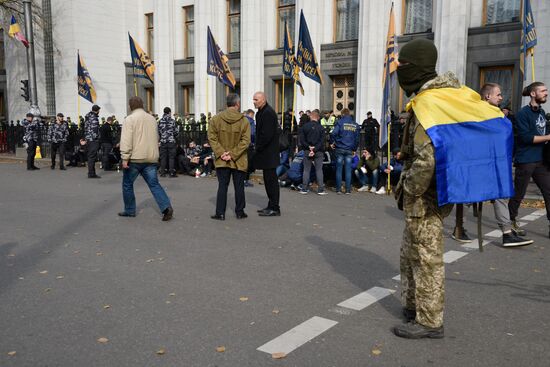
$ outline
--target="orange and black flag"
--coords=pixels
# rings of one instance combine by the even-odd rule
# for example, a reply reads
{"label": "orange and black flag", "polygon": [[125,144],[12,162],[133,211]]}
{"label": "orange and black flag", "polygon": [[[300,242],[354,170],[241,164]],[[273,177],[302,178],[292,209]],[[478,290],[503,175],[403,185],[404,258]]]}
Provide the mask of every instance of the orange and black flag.
{"label": "orange and black flag", "polygon": [[96,92],[94,87],[89,73],[83,60],[78,51],[77,56],[77,65],[78,87],[78,94],[92,103],[95,103],[96,99]]}
{"label": "orange and black flag", "polygon": [[390,107],[391,99],[391,88],[392,82],[391,77],[397,69],[397,49],[395,43],[396,36],[395,33],[395,23],[393,9],[393,2],[390,12],[390,17],[387,36],[386,49],[384,60],[384,70],[382,82],[383,82],[383,92],[382,111],[379,144],[381,148],[388,140],[388,125],[391,120],[391,111]]}
{"label": "orange and black flag", "polygon": [[300,91],[303,96],[304,94],[304,90],[300,80],[300,76],[299,75],[300,69],[296,62],[292,40],[289,31],[288,26],[285,21],[284,47],[283,62],[283,72],[284,76],[294,80],[295,83],[300,87]]}
{"label": "orange and black flag", "polygon": [[133,67],[134,78],[145,78],[154,83],[154,77],[155,67],[153,63],[150,58],[128,33],[132,61]]}
{"label": "orange and black flag", "polygon": [[209,25],[207,28],[207,74],[212,75],[217,77],[219,81],[225,84],[233,90],[235,91],[236,79],[228,64],[229,59],[228,58],[217,44],[212,34]]}

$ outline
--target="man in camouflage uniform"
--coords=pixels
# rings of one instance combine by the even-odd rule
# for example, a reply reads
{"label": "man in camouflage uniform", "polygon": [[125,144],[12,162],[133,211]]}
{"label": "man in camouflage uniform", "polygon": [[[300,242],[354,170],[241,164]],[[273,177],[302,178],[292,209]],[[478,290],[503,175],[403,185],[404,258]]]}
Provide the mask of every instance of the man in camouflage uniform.
{"label": "man in camouflage uniform", "polygon": [[[412,111],[405,125],[402,151],[405,161],[401,178],[396,189],[396,198],[405,215],[405,226],[400,256],[403,313],[408,323],[394,327],[394,332],[397,336],[414,339],[423,338],[443,338],[444,279],[445,275],[443,257],[442,220],[452,210],[452,205],[438,206],[435,173],[435,151],[431,140]],[[432,88],[460,88],[460,83],[450,72],[438,77],[435,71],[437,51],[433,42],[423,39],[417,39],[408,43],[401,49],[397,71],[399,82],[408,96]]]}
{"label": "man in camouflage uniform", "polygon": [[99,142],[100,137],[99,130],[99,115],[100,107],[97,105],[93,105],[91,111],[85,116],[84,125],[84,131],[85,139],[87,143],[87,154],[88,162],[87,160],[88,170],[88,178],[102,178],[96,174],[95,168],[95,164],[100,143]]}
{"label": "man in camouflage uniform", "polygon": [[167,164],[169,168],[170,177],[177,177],[175,163],[177,147],[176,139],[178,132],[175,120],[171,117],[171,110],[169,107],[165,107],[163,116],[158,123],[159,145],[161,169],[161,177],[165,177],[167,173]]}
{"label": "man in camouflage uniform", "polygon": [[66,170],[64,165],[65,155],[65,146],[69,134],[68,125],[66,121],[64,121],[64,116],[62,113],[58,113],[56,117],[56,122],[49,126],[48,135],[48,140],[51,144],[51,170],[55,169],[55,163],[57,152],[59,152],[59,170]]}
{"label": "man in camouflage uniform", "polygon": [[34,115],[31,113],[27,113],[26,118],[21,121],[21,125],[25,127],[25,132],[23,137],[23,141],[27,144],[27,170],[39,170],[39,168],[35,166],[34,161],[36,153],[36,149],[38,140],[38,131],[41,125],[41,123],[38,118],[34,118]]}

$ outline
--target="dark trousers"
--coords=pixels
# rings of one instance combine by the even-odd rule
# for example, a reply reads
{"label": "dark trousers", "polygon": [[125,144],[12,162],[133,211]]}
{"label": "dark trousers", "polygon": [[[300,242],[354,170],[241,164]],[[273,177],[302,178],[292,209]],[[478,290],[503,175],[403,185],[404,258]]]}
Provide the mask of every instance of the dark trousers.
{"label": "dark trousers", "polygon": [[97,141],[88,141],[87,144],[87,158],[88,172],[88,176],[92,176],[96,174],[95,167],[95,163],[97,158],[97,154],[99,147],[99,142]]}
{"label": "dark trousers", "polygon": [[263,178],[266,192],[269,200],[267,208],[273,210],[278,211],[280,210],[279,203],[280,190],[276,173],[276,169],[274,168],[272,169],[263,169]]}
{"label": "dark trousers", "polygon": [[218,181],[218,187],[216,203],[216,215],[225,215],[227,200],[227,194],[229,183],[232,176],[233,182],[235,194],[235,211],[238,215],[244,213],[245,203],[245,199],[244,180],[247,172],[245,172],[229,168],[217,168],[216,170]]}
{"label": "dark trousers", "polygon": [[545,202],[548,220],[550,221],[550,170],[541,162],[532,163],[516,164],[514,182],[515,192],[515,196],[509,200],[509,204],[508,206],[511,220],[516,220],[520,204],[524,197],[531,177],[532,177],[542,194]]}
{"label": "dark trousers", "polygon": [[113,145],[109,143],[101,143],[102,157],[102,166],[103,170],[109,170],[111,166],[110,164],[109,155],[111,153]]}
{"label": "dark trousers", "polygon": [[159,150],[161,169],[161,173],[165,173],[168,165],[170,173],[175,173],[176,146],[176,143],[161,143]]}
{"label": "dark trousers", "polygon": [[30,141],[29,143],[28,141],[27,154],[27,169],[34,167],[34,163],[36,152],[37,142],[35,141]]}
{"label": "dark trousers", "polygon": [[59,166],[60,168],[64,168],[65,153],[65,144],[64,142],[60,142],[58,143],[52,143],[51,146],[51,167],[55,167],[56,156],[59,152]]}

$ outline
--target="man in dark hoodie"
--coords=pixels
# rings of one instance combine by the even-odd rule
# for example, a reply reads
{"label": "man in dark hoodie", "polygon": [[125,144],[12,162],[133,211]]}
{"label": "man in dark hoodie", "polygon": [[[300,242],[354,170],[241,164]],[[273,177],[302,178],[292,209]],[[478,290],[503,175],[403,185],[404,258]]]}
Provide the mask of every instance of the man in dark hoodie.
{"label": "man in dark hoodie", "polygon": [[320,114],[318,110],[315,110],[310,113],[311,119],[303,125],[299,131],[299,140],[300,150],[304,152],[303,167],[303,176],[301,194],[308,194],[308,185],[310,181],[310,173],[312,164],[314,163],[318,188],[317,194],[322,195],[326,195],[326,191],[324,190],[323,171],[324,150],[325,138],[325,128],[319,123]]}
{"label": "man in dark hoodie", "polygon": [[237,94],[231,93],[227,96],[227,109],[213,117],[210,121],[208,131],[208,138],[216,159],[215,163],[217,176],[219,184],[218,188],[216,204],[216,212],[211,218],[217,220],[225,220],[225,214],[227,199],[227,192],[230,179],[232,176],[234,186],[236,203],[235,210],[237,219],[244,219],[248,215],[244,212],[245,204],[245,199],[244,182],[248,166],[248,158],[247,153],[250,143],[250,124],[246,118],[240,113],[240,99]]}
{"label": "man in dark hoodie", "polygon": [[336,193],[341,194],[342,176],[342,171],[345,165],[345,194],[351,194],[352,166],[352,160],[353,154],[357,149],[359,141],[360,131],[360,127],[353,119],[350,115],[349,110],[345,108],[341,112],[341,117],[338,121],[331,135],[331,147],[335,149],[336,167]]}

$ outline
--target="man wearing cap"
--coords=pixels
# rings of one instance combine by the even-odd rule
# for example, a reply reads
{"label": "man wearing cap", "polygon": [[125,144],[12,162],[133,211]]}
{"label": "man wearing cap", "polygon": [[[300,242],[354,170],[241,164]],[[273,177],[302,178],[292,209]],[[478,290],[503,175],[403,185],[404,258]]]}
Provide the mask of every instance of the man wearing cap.
{"label": "man wearing cap", "polygon": [[99,115],[100,107],[97,105],[93,105],[91,111],[85,116],[84,125],[84,129],[85,139],[87,143],[88,173],[88,178],[102,178],[96,174],[95,168],[95,164],[97,157],[97,153],[100,145],[99,140],[100,136],[99,131]]}
{"label": "man wearing cap", "polygon": [[65,144],[67,140],[69,134],[67,122],[64,120],[64,116],[62,113],[58,113],[56,117],[56,122],[49,126],[48,135],[48,140],[51,144],[51,170],[55,169],[55,163],[57,152],[59,152],[59,170],[66,170],[64,165],[65,155]]}
{"label": "man wearing cap", "polygon": [[25,132],[23,137],[23,141],[27,144],[27,170],[39,170],[39,168],[35,166],[34,161],[36,153],[36,149],[38,140],[38,130],[41,124],[38,118],[35,118],[32,113],[27,113],[25,119],[21,121],[21,125],[25,127]]}

